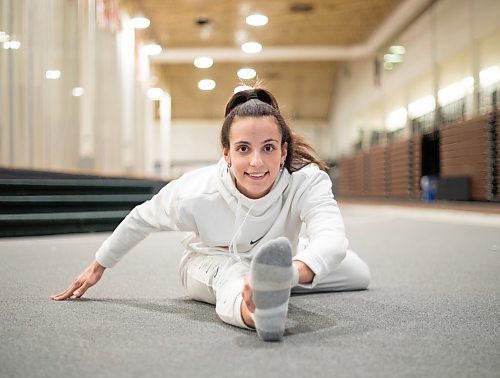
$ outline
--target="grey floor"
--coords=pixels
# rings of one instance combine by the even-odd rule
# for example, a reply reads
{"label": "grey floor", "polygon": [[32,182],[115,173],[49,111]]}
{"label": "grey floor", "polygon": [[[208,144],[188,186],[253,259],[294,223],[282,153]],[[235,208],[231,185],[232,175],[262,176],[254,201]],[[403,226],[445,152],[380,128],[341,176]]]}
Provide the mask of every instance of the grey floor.
{"label": "grey floor", "polygon": [[89,291],[86,299],[57,302],[49,301],[50,295],[63,289],[91,260],[95,251],[108,234],[98,234],[0,239],[0,377],[322,377],[500,377],[500,215],[425,209],[408,209],[391,206],[364,206],[350,204],[342,207],[351,245],[370,265],[373,277],[370,289],[366,291],[295,296],[291,300],[286,336],[282,343],[263,343],[251,332],[226,325],[219,321],[212,306],[187,300],[179,281],[177,267],[182,252],[179,233],[160,233],[149,237],[112,270],[108,270],[100,283]]}

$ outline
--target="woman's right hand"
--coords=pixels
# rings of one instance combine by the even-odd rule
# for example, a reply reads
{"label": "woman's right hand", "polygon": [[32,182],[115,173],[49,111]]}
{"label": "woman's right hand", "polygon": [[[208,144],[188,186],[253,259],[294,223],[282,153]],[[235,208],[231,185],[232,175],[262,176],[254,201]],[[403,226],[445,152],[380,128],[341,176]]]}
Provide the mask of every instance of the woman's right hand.
{"label": "woman's right hand", "polygon": [[66,290],[58,294],[51,296],[51,300],[59,301],[67,299],[72,297],[79,298],[91,287],[97,283],[101,278],[103,273],[106,268],[101,265],[95,260],[70,284],[70,285]]}

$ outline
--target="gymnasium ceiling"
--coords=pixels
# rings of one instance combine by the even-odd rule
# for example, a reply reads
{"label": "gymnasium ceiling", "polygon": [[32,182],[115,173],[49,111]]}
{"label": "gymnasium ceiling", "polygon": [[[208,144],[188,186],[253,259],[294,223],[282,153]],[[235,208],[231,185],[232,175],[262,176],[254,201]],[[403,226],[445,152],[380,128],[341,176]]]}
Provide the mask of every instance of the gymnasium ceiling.
{"label": "gymnasium ceiling", "polygon": [[[162,54],[151,57],[153,76],[152,86],[161,86],[172,95],[172,118],[177,119],[222,119],[225,104],[236,86],[242,83],[252,85],[258,80],[275,94],[286,115],[296,120],[325,122],[329,117],[336,77],[342,61],[373,55],[381,48],[385,48],[390,39],[416,16],[429,1],[421,0],[121,0],[130,14],[142,14],[152,21],[148,29],[138,30],[138,37],[144,41],[154,41],[163,47]],[[262,13],[269,18],[268,24],[261,27],[248,26],[245,22],[245,17],[253,13]],[[256,41],[264,46],[260,54],[246,54],[241,51],[240,44],[247,41]],[[211,55],[215,62],[211,68],[199,69],[193,65],[193,58],[200,55]],[[257,79],[242,81],[237,76],[236,71],[244,66],[257,70]],[[198,81],[207,78],[215,80],[217,86],[211,91],[201,91],[197,86]]]}

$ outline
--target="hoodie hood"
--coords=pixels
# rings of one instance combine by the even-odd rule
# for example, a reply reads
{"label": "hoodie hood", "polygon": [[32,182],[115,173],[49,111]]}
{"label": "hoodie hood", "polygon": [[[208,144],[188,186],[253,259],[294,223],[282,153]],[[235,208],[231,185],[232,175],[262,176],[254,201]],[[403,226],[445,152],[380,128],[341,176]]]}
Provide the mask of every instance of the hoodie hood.
{"label": "hoodie hood", "polygon": [[274,223],[280,212],[284,194],[290,182],[290,173],[285,169],[281,171],[269,193],[263,197],[256,199],[250,199],[244,195],[237,189],[230,171],[227,168],[227,164],[223,158],[218,163],[217,175],[218,173],[217,182],[219,192],[226,203],[233,213],[235,217],[233,229],[233,237],[228,250],[239,260],[239,252],[247,252],[253,248],[257,243],[265,238],[267,232]]}

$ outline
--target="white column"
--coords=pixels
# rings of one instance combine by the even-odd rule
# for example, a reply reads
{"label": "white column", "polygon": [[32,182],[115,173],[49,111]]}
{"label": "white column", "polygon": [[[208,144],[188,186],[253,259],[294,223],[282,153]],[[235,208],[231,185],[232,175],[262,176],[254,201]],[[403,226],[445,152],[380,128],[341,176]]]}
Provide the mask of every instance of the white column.
{"label": "white column", "polygon": [[122,87],[122,118],[121,122],[122,128],[122,144],[123,168],[125,172],[132,172],[134,164],[134,143],[133,139],[134,135],[134,93],[135,71],[135,30],[124,19],[123,24],[123,28],[118,39],[119,43],[120,72]]}
{"label": "white column", "polygon": [[171,96],[166,92],[160,100],[160,149],[159,154],[157,158],[161,164],[161,176],[167,178],[171,173]]}
{"label": "white column", "polygon": [[86,8],[80,1],[79,4],[79,13],[81,29],[82,29],[81,36],[80,53],[81,61],[80,78],[84,91],[84,95],[79,103],[80,107],[79,115],[80,119],[80,144],[79,148],[80,162],[80,167],[85,170],[94,168],[95,164],[95,107],[94,103],[95,95],[95,38],[96,34],[95,15],[95,0],[89,0]]}
{"label": "white column", "polygon": [[144,131],[145,133],[144,142],[145,140],[144,153],[145,165],[144,170],[145,174],[149,176],[153,176],[156,174],[155,169],[156,144],[155,121],[155,101],[151,101],[149,100],[145,109],[145,127]]}
{"label": "white column", "polygon": [[468,3],[469,8],[468,17],[470,21],[470,48],[471,56],[472,76],[474,80],[474,89],[472,95],[472,112],[472,116],[479,114],[480,108],[480,81],[479,77],[480,65],[480,52],[479,43],[476,36],[476,27],[475,23],[476,15],[476,10],[474,6],[475,0],[469,0]]}

